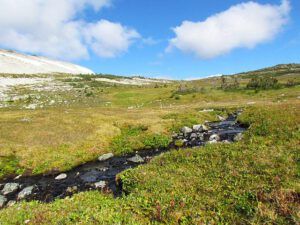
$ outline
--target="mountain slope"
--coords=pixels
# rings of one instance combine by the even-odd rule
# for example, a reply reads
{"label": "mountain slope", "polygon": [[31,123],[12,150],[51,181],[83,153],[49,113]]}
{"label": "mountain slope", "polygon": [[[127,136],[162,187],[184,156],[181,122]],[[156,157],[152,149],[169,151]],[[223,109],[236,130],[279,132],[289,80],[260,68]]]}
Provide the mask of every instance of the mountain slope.
{"label": "mountain slope", "polygon": [[94,74],[94,72],[89,69],[70,63],[59,61],[49,59],[45,57],[34,56],[18,53],[14,51],[4,50],[0,50],[0,73],[21,74],[34,74],[53,73],[57,73],[80,74]]}

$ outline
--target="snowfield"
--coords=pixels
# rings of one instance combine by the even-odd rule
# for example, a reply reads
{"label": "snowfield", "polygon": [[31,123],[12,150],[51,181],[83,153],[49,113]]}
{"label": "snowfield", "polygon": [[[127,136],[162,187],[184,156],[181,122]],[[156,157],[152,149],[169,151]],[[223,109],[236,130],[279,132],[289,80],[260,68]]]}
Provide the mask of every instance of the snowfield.
{"label": "snowfield", "polygon": [[39,74],[56,73],[79,74],[95,74],[92,70],[70,63],[59,61],[49,59],[45,57],[34,56],[18,53],[14,51],[0,50],[0,73],[11,74]]}

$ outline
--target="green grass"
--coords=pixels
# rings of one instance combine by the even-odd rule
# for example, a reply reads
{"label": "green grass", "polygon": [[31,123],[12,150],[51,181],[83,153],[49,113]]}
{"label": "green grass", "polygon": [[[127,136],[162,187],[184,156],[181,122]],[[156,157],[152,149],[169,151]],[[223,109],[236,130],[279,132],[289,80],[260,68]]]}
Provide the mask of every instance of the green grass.
{"label": "green grass", "polygon": [[[299,195],[300,191],[299,156],[299,140],[300,136],[299,125],[300,120],[299,107],[283,104],[271,106],[247,108],[240,118],[240,120],[251,125],[243,141],[233,144],[225,144],[209,145],[203,148],[174,151],[164,154],[154,159],[148,164],[126,171],[119,175],[119,179],[122,179],[124,190],[128,195],[118,199],[96,192],[81,193],[69,199],[61,200],[49,204],[33,203],[22,203],[0,212],[1,221],[5,224],[20,224],[29,219],[32,224],[176,224],[298,224],[300,217]],[[129,133],[141,133],[140,129],[132,129]]]}
{"label": "green grass", "polygon": [[[241,142],[232,144],[217,144],[195,149],[173,150],[155,158],[148,164],[124,172],[118,176],[123,182],[124,191],[128,194],[116,199],[109,194],[92,191],[78,194],[72,197],[47,204],[36,202],[24,202],[0,211],[0,224],[22,224],[29,219],[31,224],[296,224],[300,222],[300,205],[299,201],[300,185],[300,151],[299,147],[300,133],[300,98],[300,86],[268,90],[247,90],[243,88],[249,81],[248,73],[241,80],[241,89],[224,91],[220,89],[220,78],[213,78],[190,82],[182,82],[190,91],[177,93],[179,82],[166,85],[137,87],[121,85],[110,85],[94,81],[94,76],[79,76],[83,80],[76,80],[67,75],[54,76],[56,80],[75,87],[68,91],[59,90],[55,92],[45,90],[41,92],[22,87],[12,90],[12,94],[22,95],[28,94],[28,98],[6,102],[10,107],[0,109],[0,177],[13,176],[20,174],[43,174],[68,170],[83,163],[96,159],[99,155],[110,152],[120,155],[144,149],[164,147],[168,145],[172,132],[177,131],[182,127],[217,120],[217,115],[225,115],[239,108],[245,109],[239,120],[250,127]],[[277,79],[283,84],[292,78],[298,80],[299,76],[295,73],[281,72],[286,69],[279,68]],[[44,106],[35,110],[26,110],[22,107],[29,104],[40,104]],[[210,112],[203,112],[204,109],[215,109]],[[48,104],[51,100],[55,100],[54,104]]]}

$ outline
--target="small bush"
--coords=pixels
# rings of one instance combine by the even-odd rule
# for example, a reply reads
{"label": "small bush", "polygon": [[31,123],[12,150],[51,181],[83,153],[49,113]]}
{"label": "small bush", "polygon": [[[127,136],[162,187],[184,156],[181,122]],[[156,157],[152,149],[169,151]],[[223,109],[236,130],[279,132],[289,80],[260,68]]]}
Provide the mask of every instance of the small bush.
{"label": "small bush", "polygon": [[251,79],[247,85],[247,88],[250,89],[263,89],[261,90],[273,89],[280,88],[280,84],[279,84],[277,79],[272,77],[255,77]]}

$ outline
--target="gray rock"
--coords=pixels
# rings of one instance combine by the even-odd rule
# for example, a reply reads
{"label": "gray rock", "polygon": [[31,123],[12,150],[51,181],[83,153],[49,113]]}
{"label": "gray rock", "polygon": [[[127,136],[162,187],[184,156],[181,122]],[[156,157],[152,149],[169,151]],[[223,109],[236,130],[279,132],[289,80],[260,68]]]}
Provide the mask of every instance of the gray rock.
{"label": "gray rock", "polygon": [[101,175],[101,172],[96,170],[92,170],[90,171],[89,171],[85,173],[80,176],[80,179],[86,183],[92,183],[97,181]]}
{"label": "gray rock", "polygon": [[127,161],[137,163],[143,163],[144,161],[144,160],[140,155],[136,154],[135,156],[127,159]]}
{"label": "gray rock", "polygon": [[0,195],[0,208],[4,207],[6,202],[7,202],[7,198],[4,196]]}
{"label": "gray rock", "polygon": [[215,142],[220,141],[220,136],[217,134],[213,134],[209,137],[209,141],[217,141]]}
{"label": "gray rock", "polygon": [[190,136],[191,139],[196,139],[198,137],[196,133],[192,133]]}
{"label": "gray rock", "polygon": [[203,128],[207,128],[205,127],[207,126],[200,124],[196,125],[193,126],[193,131],[196,132],[202,132],[206,130]]}
{"label": "gray rock", "polygon": [[63,173],[55,177],[55,180],[63,180],[67,178],[67,174]]}
{"label": "gray rock", "polygon": [[185,136],[193,132],[194,131],[190,128],[185,126],[186,127],[181,128],[181,131]]}
{"label": "gray rock", "polygon": [[35,187],[36,186],[30,186],[25,188],[20,192],[19,192],[18,196],[18,200],[24,199],[25,198],[31,195],[32,195],[33,191]]}
{"label": "gray rock", "polygon": [[105,161],[113,157],[114,157],[113,153],[109,153],[101,155],[98,159],[98,161]]}
{"label": "gray rock", "polygon": [[96,188],[99,189],[97,188],[102,189],[106,187],[106,182],[104,181],[100,181],[95,183],[94,184],[95,188]]}
{"label": "gray rock", "polygon": [[243,138],[243,134],[242,133],[238,133],[234,138],[234,141],[241,141]]}
{"label": "gray rock", "polygon": [[20,186],[18,183],[9,183],[5,184],[5,185],[2,191],[2,194],[6,195],[14,192],[18,190]]}

